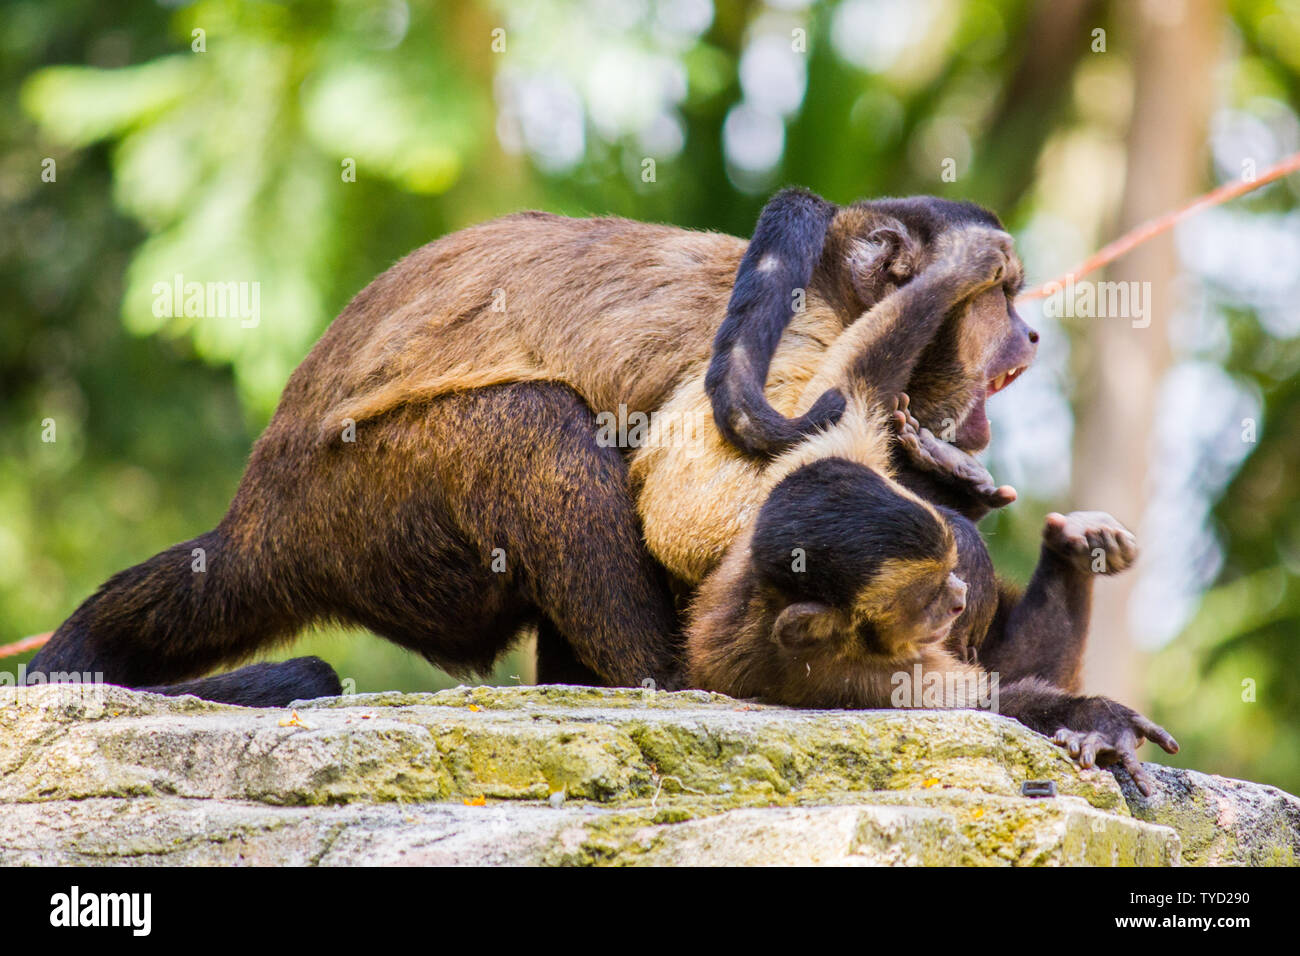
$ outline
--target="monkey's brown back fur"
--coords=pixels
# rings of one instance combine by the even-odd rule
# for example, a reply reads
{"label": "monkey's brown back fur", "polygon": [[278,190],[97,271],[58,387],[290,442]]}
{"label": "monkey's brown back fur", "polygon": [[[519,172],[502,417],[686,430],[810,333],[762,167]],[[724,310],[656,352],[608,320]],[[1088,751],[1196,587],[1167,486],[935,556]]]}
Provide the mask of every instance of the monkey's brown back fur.
{"label": "monkey's brown back fur", "polygon": [[412,253],[375,280],[342,312],[295,375],[326,440],[336,440],[347,419],[361,422],[403,404],[450,392],[508,382],[553,381],[570,385],[595,410],[654,409],[664,401],[686,365],[706,359],[746,242],[735,237],[613,218],[578,219],[533,212],[509,216],[451,234]]}

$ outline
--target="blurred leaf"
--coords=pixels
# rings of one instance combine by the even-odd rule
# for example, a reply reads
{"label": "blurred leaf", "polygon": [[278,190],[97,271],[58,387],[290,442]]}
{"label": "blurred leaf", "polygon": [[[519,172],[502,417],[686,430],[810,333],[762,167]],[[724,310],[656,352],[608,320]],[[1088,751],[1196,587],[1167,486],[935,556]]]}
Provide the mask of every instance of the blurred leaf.
{"label": "blurred leaf", "polygon": [[41,123],[51,136],[70,146],[84,146],[102,139],[120,134],[184,100],[197,80],[198,67],[193,57],[178,55],[123,69],[107,70],[70,66],[49,67],[33,74],[21,87],[21,103],[28,114]]}

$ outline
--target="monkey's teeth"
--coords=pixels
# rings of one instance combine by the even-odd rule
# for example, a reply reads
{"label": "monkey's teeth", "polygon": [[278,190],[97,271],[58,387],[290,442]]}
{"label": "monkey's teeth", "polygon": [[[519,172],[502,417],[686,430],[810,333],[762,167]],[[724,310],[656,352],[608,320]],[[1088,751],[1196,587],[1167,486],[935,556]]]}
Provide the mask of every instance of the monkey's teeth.
{"label": "monkey's teeth", "polygon": [[1026,366],[1021,366],[1000,375],[994,379],[990,380],[986,387],[988,396],[994,394],[1002,390],[1013,381],[1025,370]]}

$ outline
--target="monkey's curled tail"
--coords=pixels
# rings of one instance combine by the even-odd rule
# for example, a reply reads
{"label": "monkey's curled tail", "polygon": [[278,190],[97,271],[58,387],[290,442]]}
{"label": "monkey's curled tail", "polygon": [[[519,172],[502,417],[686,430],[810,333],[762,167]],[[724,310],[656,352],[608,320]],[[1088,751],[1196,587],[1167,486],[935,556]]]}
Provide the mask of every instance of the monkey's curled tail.
{"label": "monkey's curled tail", "polygon": [[229,674],[174,684],[241,658],[298,630],[305,621],[294,612],[289,583],[265,572],[253,573],[257,563],[241,560],[238,550],[217,530],[172,547],[113,576],[75,610],[28,666],[28,682],[103,682],[168,694],[192,694],[213,700],[259,706],[281,706],[293,699],[339,694],[340,684],[332,669],[316,657],[276,664],[258,664]]}

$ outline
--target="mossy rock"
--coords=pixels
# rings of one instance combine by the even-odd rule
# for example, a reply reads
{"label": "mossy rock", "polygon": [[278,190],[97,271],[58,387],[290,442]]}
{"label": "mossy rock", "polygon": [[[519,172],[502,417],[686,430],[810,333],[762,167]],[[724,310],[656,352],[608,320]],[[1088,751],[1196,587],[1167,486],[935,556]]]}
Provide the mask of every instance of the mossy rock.
{"label": "mossy rock", "polygon": [[[621,864],[820,863],[1001,865],[1295,863],[1300,842],[1300,801],[1272,788],[1152,766],[1162,790],[1149,801],[1105,770],[1081,771],[1051,742],[1007,718],[978,712],[802,711],[740,702],[717,694],[566,687],[464,687],[433,694],[374,694],[303,702],[287,710],[256,710],[143,694],[106,686],[0,688],[0,863],[434,863]],[[1059,796],[1035,800],[1020,795],[1025,780],[1052,780]]]}

